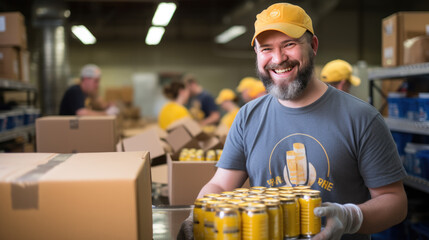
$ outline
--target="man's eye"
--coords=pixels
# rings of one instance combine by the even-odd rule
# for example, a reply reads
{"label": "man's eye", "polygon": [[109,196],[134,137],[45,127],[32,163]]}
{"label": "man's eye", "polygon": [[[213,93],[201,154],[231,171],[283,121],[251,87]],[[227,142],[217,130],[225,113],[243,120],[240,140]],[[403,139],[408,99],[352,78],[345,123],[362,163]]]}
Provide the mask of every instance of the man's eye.
{"label": "man's eye", "polygon": [[261,52],[266,52],[271,50],[271,48],[263,48],[262,47]]}

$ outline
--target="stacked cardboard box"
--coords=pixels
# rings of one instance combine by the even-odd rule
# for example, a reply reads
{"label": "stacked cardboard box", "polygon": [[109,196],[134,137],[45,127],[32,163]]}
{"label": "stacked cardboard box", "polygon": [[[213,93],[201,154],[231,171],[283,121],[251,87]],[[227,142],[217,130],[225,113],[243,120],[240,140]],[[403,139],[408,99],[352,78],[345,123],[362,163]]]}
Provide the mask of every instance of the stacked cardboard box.
{"label": "stacked cardboard box", "polygon": [[29,53],[27,49],[27,42],[25,20],[23,15],[18,12],[4,12],[0,14],[0,78],[28,82],[29,80]]}
{"label": "stacked cardboard box", "polygon": [[45,117],[39,118],[36,121],[36,140],[37,152],[77,153],[78,152],[115,152],[119,137],[118,128],[116,122],[116,117],[112,116],[87,116],[83,117],[73,116],[49,116]]}
{"label": "stacked cardboard box", "polygon": [[152,214],[150,161],[148,152],[125,152],[120,153],[89,153],[67,154],[41,153],[19,153],[1,154],[0,161],[0,220],[0,239],[102,239],[118,239],[143,240],[152,239]]}
{"label": "stacked cardboard box", "polygon": [[389,67],[404,65],[404,42],[409,39],[416,37],[429,35],[429,12],[398,12],[387,17],[382,20],[382,67]]}

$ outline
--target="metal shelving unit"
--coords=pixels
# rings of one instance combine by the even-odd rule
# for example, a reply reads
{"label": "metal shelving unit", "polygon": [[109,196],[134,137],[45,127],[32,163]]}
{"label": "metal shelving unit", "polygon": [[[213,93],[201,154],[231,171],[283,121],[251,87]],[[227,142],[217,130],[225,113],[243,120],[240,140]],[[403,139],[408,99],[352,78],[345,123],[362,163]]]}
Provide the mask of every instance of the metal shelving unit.
{"label": "metal shelving unit", "polygon": [[[382,97],[386,98],[382,91],[374,82],[378,80],[391,79],[397,79],[399,80],[404,78],[419,77],[427,77],[429,82],[429,63],[418,64],[387,68],[376,68],[368,72],[369,86],[369,102],[373,105],[374,89],[377,90]],[[393,131],[396,131],[414,134],[429,135],[429,122],[420,122],[402,119],[385,118],[387,126]],[[407,176],[404,181],[405,185],[412,187],[426,193],[429,193],[429,181],[425,179],[413,176]],[[383,110],[386,104],[382,105]]]}
{"label": "metal shelving unit", "polygon": [[[0,79],[0,94],[7,91],[23,91],[27,93],[27,106],[35,106],[37,99],[37,88],[32,84],[6,79]],[[35,127],[33,123],[32,125],[26,126],[17,127],[13,129],[7,130],[3,130],[0,134],[0,142],[4,142],[12,140],[19,138],[23,138],[27,142],[29,141],[31,136],[35,134]]]}
{"label": "metal shelving unit", "polygon": [[29,135],[34,135],[35,131],[35,129],[34,125],[30,125],[30,126],[17,127],[17,128],[5,131],[5,132],[0,133],[0,142],[3,142],[15,139],[21,137],[26,141],[30,140],[29,139]]}

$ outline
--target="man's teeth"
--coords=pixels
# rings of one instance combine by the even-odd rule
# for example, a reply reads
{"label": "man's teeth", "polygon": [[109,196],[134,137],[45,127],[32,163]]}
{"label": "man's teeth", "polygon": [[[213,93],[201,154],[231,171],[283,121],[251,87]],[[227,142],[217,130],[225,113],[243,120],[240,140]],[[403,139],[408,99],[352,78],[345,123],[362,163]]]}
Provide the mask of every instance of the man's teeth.
{"label": "man's teeth", "polygon": [[275,73],[279,74],[291,71],[292,68],[287,68],[283,69],[274,69]]}

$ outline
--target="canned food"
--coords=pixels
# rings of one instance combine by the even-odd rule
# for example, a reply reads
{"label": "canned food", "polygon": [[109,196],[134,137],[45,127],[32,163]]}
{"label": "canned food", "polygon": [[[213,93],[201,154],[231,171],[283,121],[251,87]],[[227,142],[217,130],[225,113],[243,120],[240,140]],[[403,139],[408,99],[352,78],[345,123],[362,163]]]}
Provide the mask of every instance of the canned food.
{"label": "canned food", "polygon": [[220,197],[221,197],[221,195],[216,193],[208,193],[210,194],[205,194],[204,196],[205,198],[209,198],[213,200],[215,200]]}
{"label": "canned food", "polygon": [[283,187],[279,187],[277,188],[281,191],[292,191],[293,189],[293,187],[289,186],[281,186]]}
{"label": "canned food", "polygon": [[299,237],[300,233],[300,207],[297,199],[294,195],[290,197],[281,197],[280,199],[280,203],[282,208],[283,214],[283,235],[284,239],[295,239]]}
{"label": "canned food", "polygon": [[216,159],[217,161],[220,160],[221,155],[223,151],[222,149],[216,149],[215,154],[216,152]]}
{"label": "canned food", "polygon": [[269,221],[268,225],[269,227],[269,239],[272,240],[283,240],[283,213],[280,204],[280,200],[278,199],[264,199],[264,201],[263,201],[267,208],[268,217]]}
{"label": "canned food", "polygon": [[195,159],[193,160],[198,161],[204,161],[205,159],[204,155],[204,151],[202,149],[198,149],[200,150],[197,150],[195,154]]}
{"label": "canned food", "polygon": [[266,190],[256,189],[252,189],[247,193],[250,195],[263,195],[265,191]]}
{"label": "canned food", "polygon": [[179,157],[179,161],[187,161],[188,159],[188,151],[186,150],[182,150],[180,153]]}
{"label": "canned food", "polygon": [[314,214],[314,209],[321,206],[322,201],[320,195],[320,191],[314,190],[309,190],[303,194],[299,199],[301,215],[300,221],[301,221],[300,227],[301,229],[301,236],[305,238],[310,238],[315,235],[321,231],[321,218]]}
{"label": "canned food", "polygon": [[208,152],[207,150],[206,159],[208,161],[215,161],[217,160],[216,155],[214,150],[209,150]]}
{"label": "canned food", "polygon": [[220,204],[223,204],[223,202],[215,200],[211,200],[206,203],[204,214],[204,239],[207,240],[214,240],[215,238],[214,219],[215,219],[216,209]]}
{"label": "canned food", "polygon": [[268,221],[268,215],[265,204],[255,203],[249,203],[247,204],[240,205],[241,209],[242,221],[242,240],[269,240]]}
{"label": "canned food", "polygon": [[237,205],[229,204],[220,204],[217,208],[214,220],[215,239],[220,240],[241,240],[241,220],[239,212]]}
{"label": "canned food", "polygon": [[221,193],[222,196],[229,197],[233,197],[235,194],[235,192],[231,191],[225,191]]}
{"label": "canned food", "polygon": [[251,190],[260,190],[265,191],[266,189],[266,187],[262,186],[254,186],[249,189]]}
{"label": "canned food", "polygon": [[248,188],[238,188],[234,189],[234,192],[242,193],[246,193],[250,191],[249,190]]}
{"label": "canned food", "polygon": [[195,240],[204,240],[204,215],[205,207],[206,203],[211,199],[209,198],[200,198],[195,200],[194,204],[193,215],[193,223],[194,221],[193,228],[194,236]]}

